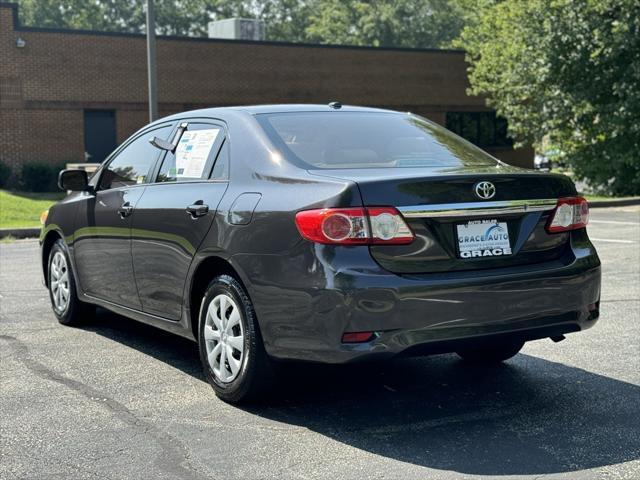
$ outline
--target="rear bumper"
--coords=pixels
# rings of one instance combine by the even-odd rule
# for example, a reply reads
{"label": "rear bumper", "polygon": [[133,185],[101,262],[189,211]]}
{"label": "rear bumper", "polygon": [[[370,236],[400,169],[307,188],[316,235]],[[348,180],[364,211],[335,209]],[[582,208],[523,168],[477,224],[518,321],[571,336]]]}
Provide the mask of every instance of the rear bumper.
{"label": "rear bumper", "polygon": [[[287,262],[294,261],[291,257],[272,256],[268,259],[234,258],[239,267],[253,269],[245,279],[257,313],[267,352],[275,358],[335,363],[342,363],[404,354],[446,352],[470,343],[507,338],[529,340],[583,330],[597,322],[600,293],[600,262],[592,245],[584,235],[572,240],[572,247],[563,258],[542,264],[469,272],[411,275],[398,275],[385,271],[374,262],[366,247],[333,248],[317,245],[312,246],[315,263],[300,262],[306,255],[295,257],[296,269],[304,268],[304,274],[295,276]],[[374,339],[366,343],[346,344],[341,342],[343,332],[376,331]],[[280,272],[277,279],[269,277],[268,272]]]}

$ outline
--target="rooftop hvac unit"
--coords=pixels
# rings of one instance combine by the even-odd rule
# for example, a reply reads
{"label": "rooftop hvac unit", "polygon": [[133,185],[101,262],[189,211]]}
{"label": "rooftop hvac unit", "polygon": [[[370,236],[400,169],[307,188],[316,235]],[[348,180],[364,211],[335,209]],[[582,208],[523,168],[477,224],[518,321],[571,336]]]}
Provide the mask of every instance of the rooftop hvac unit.
{"label": "rooftop hvac unit", "polygon": [[242,40],[264,41],[265,37],[265,25],[264,21],[255,19],[233,18],[223,20],[213,21],[208,24],[208,34],[209,38],[216,38]]}

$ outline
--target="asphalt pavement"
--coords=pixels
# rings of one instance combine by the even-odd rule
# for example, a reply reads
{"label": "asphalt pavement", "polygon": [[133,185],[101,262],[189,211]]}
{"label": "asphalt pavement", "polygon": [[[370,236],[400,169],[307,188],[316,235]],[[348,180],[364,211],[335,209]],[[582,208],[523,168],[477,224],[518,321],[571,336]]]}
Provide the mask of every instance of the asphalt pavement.
{"label": "asphalt pavement", "polygon": [[41,279],[37,242],[28,240],[0,244],[0,479],[325,479],[414,479],[511,477],[534,478],[640,478],[640,207],[592,210],[589,231],[603,261],[603,285],[600,322],[588,331],[571,334],[558,345],[546,339],[528,343],[521,354],[500,367],[470,367],[453,355],[395,360],[382,364],[341,367],[303,366],[290,370],[271,404],[239,408],[218,400],[202,377],[196,344],[104,311],[83,328],[63,328],[54,318]]}

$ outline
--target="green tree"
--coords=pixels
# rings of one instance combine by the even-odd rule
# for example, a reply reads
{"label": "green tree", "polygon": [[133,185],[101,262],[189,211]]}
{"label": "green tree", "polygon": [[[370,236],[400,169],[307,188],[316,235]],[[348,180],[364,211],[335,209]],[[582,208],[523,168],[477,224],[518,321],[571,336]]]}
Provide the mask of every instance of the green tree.
{"label": "green tree", "polygon": [[[19,0],[21,20],[24,24],[42,27],[50,27],[140,33],[145,31],[145,0],[96,0],[92,1],[80,0]],[[240,0],[155,0],[157,33],[169,35],[185,35],[202,36],[206,35],[208,21],[217,18],[227,18],[237,16],[252,16],[256,6],[251,2]]]}
{"label": "green tree", "polygon": [[558,147],[579,178],[586,179],[591,186],[603,192],[619,195],[640,193],[640,61],[640,3],[636,0],[506,0],[499,2],[488,0],[477,0],[479,14],[469,22],[456,44],[466,49],[470,68],[471,93],[486,96],[490,105],[509,121],[510,133],[519,143],[532,144],[537,147],[548,144]]}
{"label": "green tree", "polygon": [[[157,34],[206,36],[208,21],[233,17],[259,18],[265,21],[268,40],[378,46],[430,47],[449,46],[462,27],[467,10],[464,6],[471,0],[219,0],[156,0]],[[19,0],[22,23],[35,26],[141,33],[145,27],[144,0]]]}
{"label": "green tree", "polygon": [[265,21],[267,33],[267,39],[275,41],[304,42],[309,40],[306,31],[309,23],[310,9],[313,0],[263,0],[255,2],[256,7],[251,18],[258,18]]}
{"label": "green tree", "polygon": [[[208,22],[212,20],[236,17],[261,18],[265,21],[270,39],[276,40],[299,41],[305,40],[305,29],[308,23],[307,1],[301,0],[155,0],[157,33],[168,35],[206,36]],[[145,31],[145,0],[96,0],[89,2],[85,0],[19,0],[21,20],[24,24],[32,26],[140,33]]]}
{"label": "green tree", "polygon": [[468,14],[463,1],[447,0],[321,0],[313,2],[310,7],[311,15],[309,25],[306,29],[308,39],[315,42],[354,45],[412,47],[429,47],[433,48],[450,46],[452,40],[457,37]]}
{"label": "green tree", "polygon": [[19,0],[18,4],[22,24],[40,27],[83,29],[110,31],[139,32],[145,15],[137,12],[140,8],[135,1],[123,0],[97,1],[71,0]]}

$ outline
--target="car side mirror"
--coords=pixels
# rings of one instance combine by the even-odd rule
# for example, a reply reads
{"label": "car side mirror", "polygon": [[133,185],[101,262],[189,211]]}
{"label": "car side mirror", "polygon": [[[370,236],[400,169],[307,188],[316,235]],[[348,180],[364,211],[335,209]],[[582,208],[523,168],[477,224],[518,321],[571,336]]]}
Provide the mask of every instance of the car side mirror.
{"label": "car side mirror", "polygon": [[67,191],[84,191],[88,190],[88,179],[87,172],[83,170],[63,170],[59,173],[58,180],[58,185],[60,189]]}

